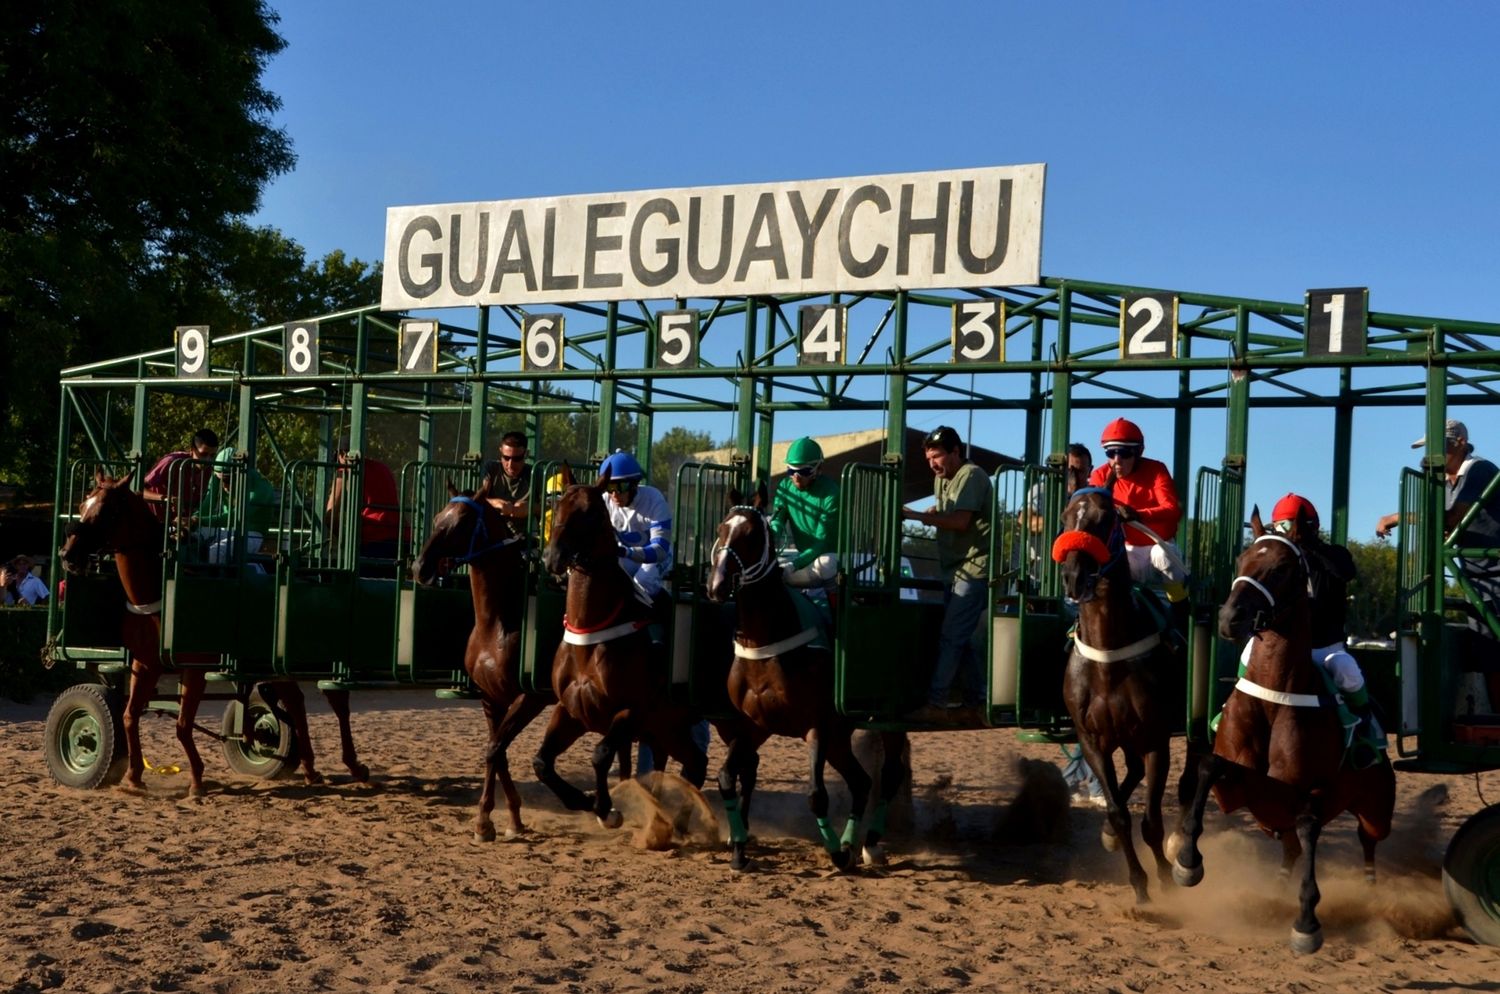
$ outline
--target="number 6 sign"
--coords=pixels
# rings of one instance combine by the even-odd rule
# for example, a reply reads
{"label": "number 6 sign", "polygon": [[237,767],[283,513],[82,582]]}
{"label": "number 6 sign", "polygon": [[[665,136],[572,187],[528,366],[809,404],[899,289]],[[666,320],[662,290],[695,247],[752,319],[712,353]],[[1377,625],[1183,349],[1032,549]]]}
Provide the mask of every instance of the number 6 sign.
{"label": "number 6 sign", "polygon": [[521,326],[522,354],[522,370],[560,370],[564,368],[563,360],[565,319],[562,313],[532,314],[524,316]]}

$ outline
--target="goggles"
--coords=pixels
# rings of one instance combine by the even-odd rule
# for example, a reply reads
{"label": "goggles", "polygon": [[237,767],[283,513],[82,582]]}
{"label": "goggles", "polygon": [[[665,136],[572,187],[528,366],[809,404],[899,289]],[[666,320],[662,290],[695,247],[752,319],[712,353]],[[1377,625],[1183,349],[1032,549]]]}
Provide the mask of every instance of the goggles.
{"label": "goggles", "polygon": [[1294,522],[1289,519],[1283,519],[1272,522],[1272,530],[1283,535],[1289,534],[1293,527]]}
{"label": "goggles", "polygon": [[810,466],[791,467],[787,467],[790,474],[799,478],[812,476],[817,470],[817,465],[808,465]]}
{"label": "goggles", "polygon": [[524,452],[518,455],[508,456],[503,454],[499,456],[500,461],[507,463],[513,463],[524,462],[526,455]]}
{"label": "goggles", "polygon": [[629,479],[627,480],[610,480],[604,486],[604,490],[609,493],[632,492],[638,488],[640,481],[637,479]]}
{"label": "goggles", "polygon": [[1104,450],[1106,459],[1113,460],[1124,458],[1135,458],[1139,453],[1139,448],[1135,446],[1126,445],[1128,446],[1119,446],[1109,447]]}

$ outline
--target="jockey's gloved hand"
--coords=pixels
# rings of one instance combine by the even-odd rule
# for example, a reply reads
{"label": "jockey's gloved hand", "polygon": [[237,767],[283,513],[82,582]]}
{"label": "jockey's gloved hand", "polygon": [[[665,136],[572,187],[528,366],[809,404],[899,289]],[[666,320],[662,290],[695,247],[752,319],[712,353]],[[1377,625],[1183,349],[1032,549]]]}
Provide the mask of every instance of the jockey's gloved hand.
{"label": "jockey's gloved hand", "polygon": [[632,550],[627,546],[622,543],[617,544],[618,557],[628,559],[632,558]]}
{"label": "jockey's gloved hand", "polygon": [[1116,504],[1116,510],[1117,514],[1121,521],[1128,522],[1134,522],[1140,520],[1136,510],[1128,505],[1120,504]]}

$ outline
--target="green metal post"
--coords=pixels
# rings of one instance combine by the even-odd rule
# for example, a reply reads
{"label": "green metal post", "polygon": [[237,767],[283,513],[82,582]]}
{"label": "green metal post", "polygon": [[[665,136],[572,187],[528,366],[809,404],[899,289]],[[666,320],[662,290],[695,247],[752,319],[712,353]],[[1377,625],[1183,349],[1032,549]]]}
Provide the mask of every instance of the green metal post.
{"label": "green metal post", "polygon": [[[905,428],[907,412],[907,376],[903,373],[893,373],[888,378],[887,391],[888,399],[887,410],[885,455],[887,460],[900,461],[905,455]],[[892,361],[898,368],[904,368],[907,347],[909,302],[905,290],[897,293],[893,328]]]}
{"label": "green metal post", "polygon": [[[1191,373],[1187,370],[1180,370],[1178,376],[1178,398],[1175,406],[1174,427],[1173,479],[1177,484],[1180,498],[1185,505],[1189,495],[1186,489],[1192,480],[1191,441]],[[1181,549],[1188,549],[1189,514],[1182,514],[1179,520],[1176,541]],[[1178,347],[1183,358],[1190,357],[1191,337],[1185,334],[1179,334]]]}
{"label": "green metal post", "polygon": [[[773,415],[768,406],[773,400],[773,378],[767,377],[761,382],[759,391],[754,391],[763,405],[758,412],[757,423],[758,427],[757,470],[758,478],[769,481],[772,474],[772,451],[774,444],[774,430]],[[764,337],[764,351],[769,354],[774,345],[776,334],[776,319],[777,309],[774,305],[767,309],[768,319]]]}
{"label": "green metal post", "polygon": [[243,382],[243,375],[249,374],[253,375],[255,358],[253,340],[246,339],[243,347],[242,376],[238,392],[238,427],[236,447],[246,460],[248,466],[254,467],[256,458],[255,443],[256,429],[253,387]]}
{"label": "green metal post", "polygon": [[1354,405],[1351,398],[1352,384],[1352,368],[1346,366],[1339,370],[1339,401],[1334,414],[1334,460],[1331,501],[1333,514],[1328,524],[1333,543],[1345,544],[1348,536],[1348,503],[1350,495]]}
{"label": "green metal post", "polygon": [[754,451],[755,382],[752,372],[755,355],[758,305],[754,300],[749,300],[746,307],[741,362],[738,381],[737,426],[735,445],[737,456],[749,459]]}
{"label": "green metal post", "polygon": [[1051,453],[1065,452],[1070,440],[1071,424],[1071,389],[1074,381],[1069,366],[1071,343],[1071,290],[1063,286],[1059,292],[1057,312],[1057,340],[1058,358],[1053,367]]}
{"label": "green metal post", "polygon": [[135,481],[135,486],[140,487],[144,481],[146,450],[148,434],[149,393],[147,389],[145,362],[138,360],[136,373],[138,380],[133,389],[132,425],[130,458],[136,465],[139,476]]}
{"label": "green metal post", "polygon": [[[614,436],[616,415],[617,385],[613,378],[605,378],[600,388],[599,425],[599,442],[595,456],[601,459],[613,452],[618,441]],[[605,369],[611,371],[617,366],[618,303],[610,302],[607,306],[603,361]]]}
{"label": "green metal post", "polygon": [[470,383],[470,419],[468,435],[468,448],[463,461],[483,462],[486,453],[488,393],[487,367],[490,311],[486,305],[478,308],[478,318],[475,336],[475,353],[473,358],[475,377]]}
{"label": "green metal post", "polygon": [[[1044,405],[1042,399],[1042,372],[1039,366],[1029,374],[1029,397],[1026,415],[1024,458],[1028,464],[1038,464],[1042,458]],[[1031,359],[1033,363],[1040,363],[1043,356],[1043,320],[1040,314],[1032,316],[1031,325]]]}
{"label": "green metal post", "polygon": [[1244,474],[1248,444],[1250,379],[1248,368],[1243,364],[1249,355],[1249,332],[1250,312],[1244,305],[1236,307],[1235,337],[1227,393],[1226,447],[1222,468]]}

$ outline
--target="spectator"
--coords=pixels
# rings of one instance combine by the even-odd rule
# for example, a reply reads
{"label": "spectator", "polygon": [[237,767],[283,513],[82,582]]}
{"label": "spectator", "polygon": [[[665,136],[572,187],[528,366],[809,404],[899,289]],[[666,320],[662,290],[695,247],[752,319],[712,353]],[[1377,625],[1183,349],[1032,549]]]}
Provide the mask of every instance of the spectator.
{"label": "spectator", "polygon": [[35,563],[29,556],[19,555],[8,563],[0,567],[0,588],[3,588],[3,603],[7,605],[19,604],[36,605],[46,601],[49,596],[49,590],[47,584],[33,573]]}

